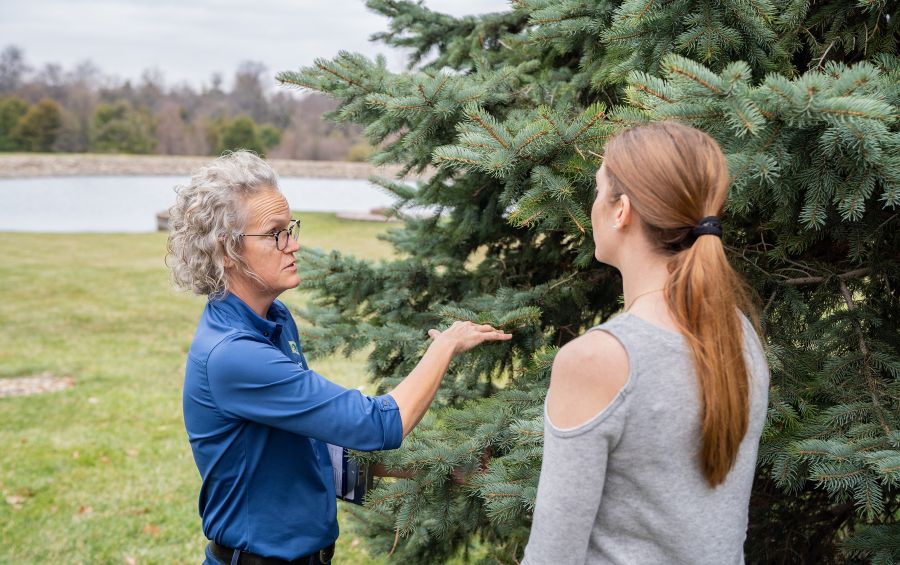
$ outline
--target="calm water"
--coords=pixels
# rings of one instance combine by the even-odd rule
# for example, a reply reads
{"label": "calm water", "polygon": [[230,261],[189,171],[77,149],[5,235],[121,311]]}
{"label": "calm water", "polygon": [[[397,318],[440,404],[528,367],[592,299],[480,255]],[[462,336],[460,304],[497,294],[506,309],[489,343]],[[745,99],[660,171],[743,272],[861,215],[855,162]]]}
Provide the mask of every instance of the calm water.
{"label": "calm water", "polygon": [[[21,179],[0,179],[0,231],[79,232],[147,232],[156,230],[156,214],[172,205],[175,198],[173,186],[188,181],[186,177],[170,176],[105,176],[101,177],[64,177]],[[373,208],[389,206],[394,198],[365,180],[290,178],[281,178],[280,186],[293,210],[335,212],[340,211],[367,212]]]}

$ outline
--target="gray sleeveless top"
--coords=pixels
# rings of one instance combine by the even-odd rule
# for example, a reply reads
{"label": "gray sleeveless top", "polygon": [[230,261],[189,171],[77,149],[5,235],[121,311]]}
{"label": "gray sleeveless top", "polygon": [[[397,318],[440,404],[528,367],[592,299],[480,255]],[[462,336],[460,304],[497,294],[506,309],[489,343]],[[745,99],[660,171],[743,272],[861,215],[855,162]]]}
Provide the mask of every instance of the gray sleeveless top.
{"label": "gray sleeveless top", "polygon": [[736,462],[723,484],[710,489],[700,469],[700,409],[698,385],[689,348],[681,334],[667,330],[626,312],[591,330],[607,331],[621,342],[629,358],[629,374],[625,385],[604,410],[577,428],[559,429],[545,416],[543,461],[531,531],[523,564],[652,564],[656,563],[717,564],[743,563],[743,545],[747,529],[749,501],[761,432],[766,418],[769,374],[763,347],[747,318],[743,318],[745,356],[750,376],[750,405],[749,428],[741,444]]}

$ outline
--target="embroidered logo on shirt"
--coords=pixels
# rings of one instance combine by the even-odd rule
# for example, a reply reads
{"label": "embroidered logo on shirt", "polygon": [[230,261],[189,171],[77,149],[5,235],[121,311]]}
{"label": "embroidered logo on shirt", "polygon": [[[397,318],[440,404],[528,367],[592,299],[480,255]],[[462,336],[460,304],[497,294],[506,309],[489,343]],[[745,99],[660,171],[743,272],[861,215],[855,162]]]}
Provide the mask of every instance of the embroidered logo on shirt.
{"label": "embroidered logo on shirt", "polygon": [[300,353],[297,345],[296,342],[292,341],[288,341],[290,348],[293,353],[298,354]]}

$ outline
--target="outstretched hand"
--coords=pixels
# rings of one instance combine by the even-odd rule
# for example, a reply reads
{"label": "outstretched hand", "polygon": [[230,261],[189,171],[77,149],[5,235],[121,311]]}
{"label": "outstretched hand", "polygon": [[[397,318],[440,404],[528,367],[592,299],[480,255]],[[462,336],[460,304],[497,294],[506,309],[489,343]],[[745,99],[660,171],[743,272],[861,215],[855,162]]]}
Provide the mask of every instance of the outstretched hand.
{"label": "outstretched hand", "polygon": [[486,341],[507,341],[513,336],[486,324],[481,325],[468,321],[457,321],[444,331],[432,329],[427,332],[433,341],[413,371],[390,392],[399,408],[404,438],[417,425],[432,401],[454,355],[468,350]]}
{"label": "outstretched hand", "polygon": [[462,353],[486,341],[506,341],[512,338],[512,334],[506,333],[487,324],[476,324],[470,321],[457,321],[444,331],[433,329],[428,330],[428,334],[434,341],[444,340],[453,345],[454,354]]}

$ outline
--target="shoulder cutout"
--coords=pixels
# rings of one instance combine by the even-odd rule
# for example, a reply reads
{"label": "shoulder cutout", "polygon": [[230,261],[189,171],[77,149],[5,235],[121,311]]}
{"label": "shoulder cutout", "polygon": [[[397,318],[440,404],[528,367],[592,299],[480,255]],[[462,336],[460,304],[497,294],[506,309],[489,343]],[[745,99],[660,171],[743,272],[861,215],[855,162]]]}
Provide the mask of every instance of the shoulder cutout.
{"label": "shoulder cutout", "polygon": [[625,384],[629,373],[628,356],[622,344],[610,334],[604,331],[590,331],[562,347],[553,362],[547,410],[550,421],[556,427],[562,429],[575,428],[591,419],[608,406]]}

